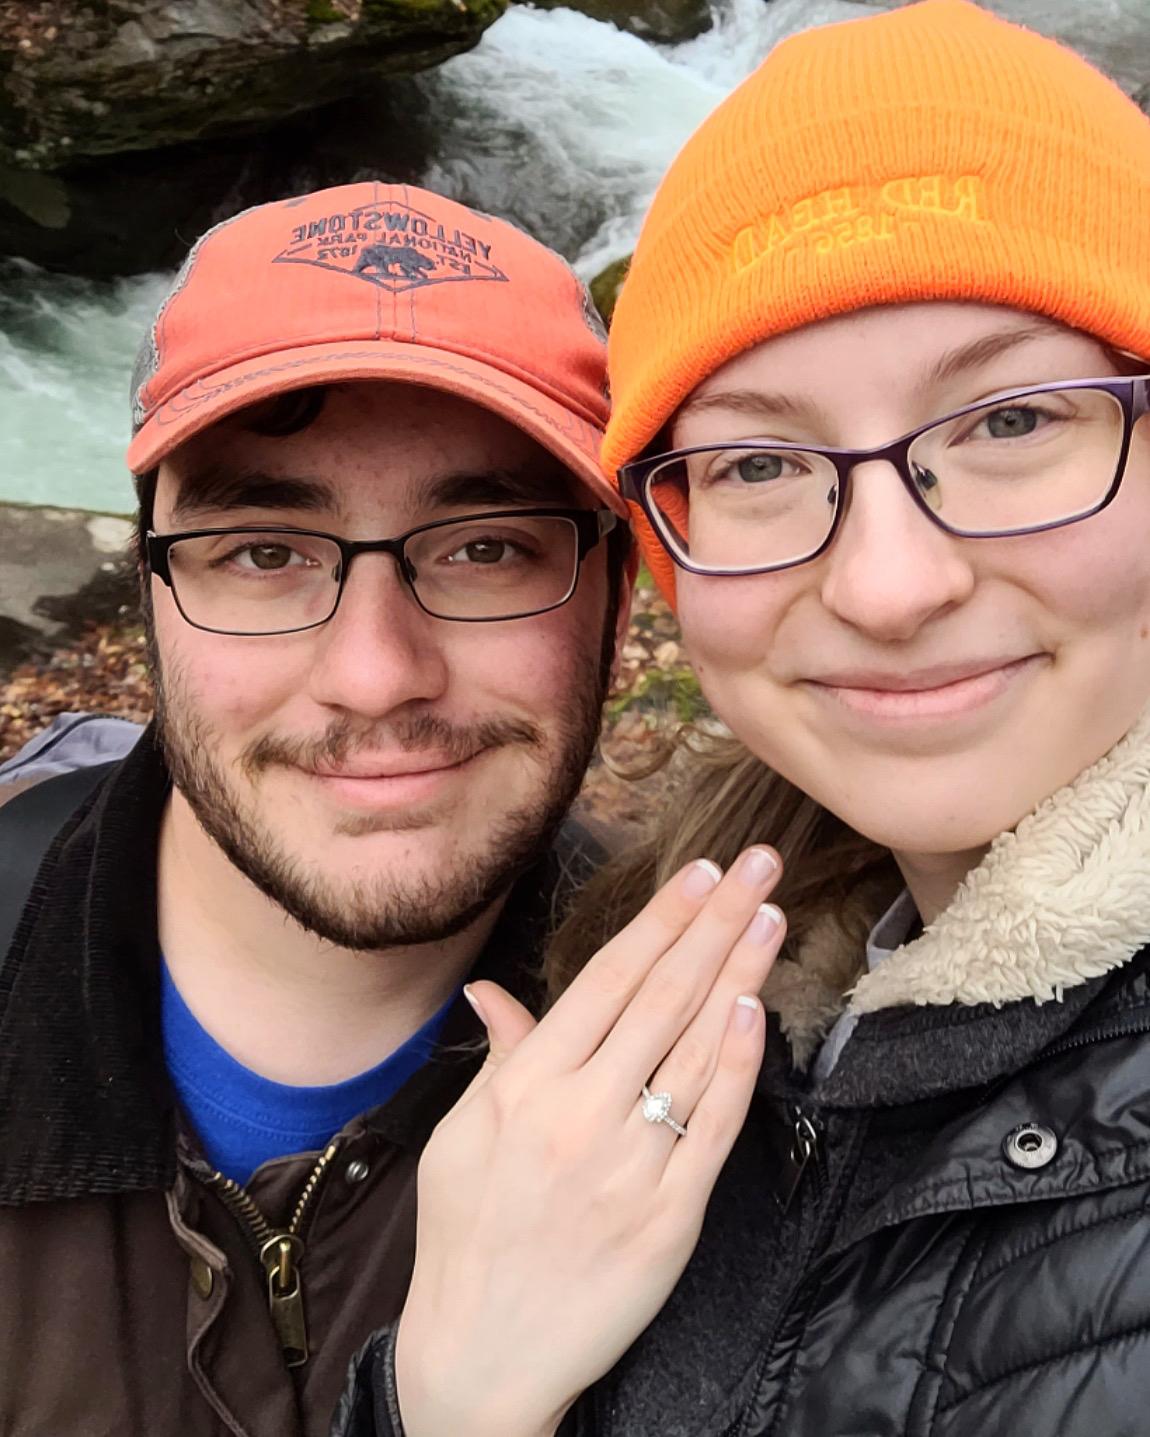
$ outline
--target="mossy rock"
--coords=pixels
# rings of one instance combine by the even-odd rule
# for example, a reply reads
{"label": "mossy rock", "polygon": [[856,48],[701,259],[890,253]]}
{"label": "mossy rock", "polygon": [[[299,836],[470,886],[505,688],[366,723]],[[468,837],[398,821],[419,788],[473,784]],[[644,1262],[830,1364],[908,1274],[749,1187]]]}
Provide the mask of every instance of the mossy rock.
{"label": "mossy rock", "polygon": [[590,282],[591,295],[605,323],[609,324],[630,263],[629,255],[611,263]]}

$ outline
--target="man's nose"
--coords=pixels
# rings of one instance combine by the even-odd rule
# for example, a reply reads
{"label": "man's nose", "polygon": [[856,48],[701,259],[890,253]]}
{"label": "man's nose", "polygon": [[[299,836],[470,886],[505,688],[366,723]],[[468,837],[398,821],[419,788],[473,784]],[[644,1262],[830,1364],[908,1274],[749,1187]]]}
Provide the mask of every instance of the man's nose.
{"label": "man's nose", "polygon": [[880,641],[895,642],[908,640],[931,618],[968,599],[974,585],[970,546],[975,541],[957,539],[935,525],[917,506],[894,466],[885,461],[871,461],[857,466],[851,476],[847,510],[827,556],[821,592],[824,605],[839,618]]}
{"label": "man's nose", "polygon": [[351,565],[336,613],[317,633],[317,652],[308,683],[311,695],[318,703],[377,719],[409,703],[432,700],[442,696],[450,679],[443,646],[448,622],[425,614],[399,572],[396,560],[389,554],[360,554]]}

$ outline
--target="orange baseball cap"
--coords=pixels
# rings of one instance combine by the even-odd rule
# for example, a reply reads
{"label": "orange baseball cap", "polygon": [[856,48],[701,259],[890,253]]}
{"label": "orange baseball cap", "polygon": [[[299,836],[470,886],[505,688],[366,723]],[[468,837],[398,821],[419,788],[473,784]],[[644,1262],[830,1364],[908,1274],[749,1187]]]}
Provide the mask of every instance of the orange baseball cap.
{"label": "orange baseball cap", "polygon": [[511,225],[419,188],[368,182],[329,189],[249,209],[213,228],[194,245],[145,338],[132,380],[133,434],[127,458],[133,474],[145,474],[191,436],[242,408],[293,389],[342,381],[386,380],[412,383],[458,395],[502,416],[558,457],[603,502],[624,515],[627,509],[601,471],[598,452],[609,409],[605,371],[605,330],[587,289],[561,257]]}

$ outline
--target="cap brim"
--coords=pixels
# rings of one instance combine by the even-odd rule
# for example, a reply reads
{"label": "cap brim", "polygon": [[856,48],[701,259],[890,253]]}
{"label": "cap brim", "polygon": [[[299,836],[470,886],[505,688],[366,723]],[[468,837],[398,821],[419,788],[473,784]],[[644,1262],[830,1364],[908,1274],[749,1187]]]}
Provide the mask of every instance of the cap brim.
{"label": "cap brim", "polygon": [[482,362],[444,350],[407,343],[366,340],[314,345],[258,356],[193,383],[159,406],[134,436],[126,459],[133,474],[147,473],[193,435],[252,404],[291,390],[321,384],[368,380],[406,382],[454,394],[502,416],[560,459],[605,505],[626,518],[628,508],[604,476],[599,464],[600,428],[522,380]]}

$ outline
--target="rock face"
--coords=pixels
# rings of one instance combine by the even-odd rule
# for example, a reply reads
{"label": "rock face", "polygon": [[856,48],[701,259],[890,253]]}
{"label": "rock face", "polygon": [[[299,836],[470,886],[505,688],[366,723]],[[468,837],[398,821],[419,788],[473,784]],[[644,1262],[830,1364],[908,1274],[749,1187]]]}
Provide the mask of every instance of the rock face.
{"label": "rock face", "polygon": [[506,7],[507,0],[10,0],[0,6],[0,250],[85,274],[111,274],[171,263],[239,185],[244,203],[271,197],[282,185],[283,172],[318,149],[339,149],[350,139],[369,142],[375,164],[403,179],[404,115],[391,113],[391,77],[420,71],[472,46]]}
{"label": "rock face", "polygon": [[0,505],[0,674],[26,656],[43,651],[57,639],[77,632],[87,623],[112,621],[136,604],[138,584],[128,548],[134,532],[130,521],[67,510]]}
{"label": "rock face", "polygon": [[621,29],[653,42],[676,43],[691,39],[711,28],[714,20],[708,0],[531,0],[538,8],[551,9],[561,6],[576,10],[594,19],[614,24]]}

